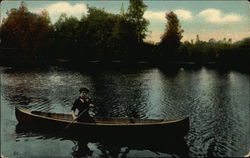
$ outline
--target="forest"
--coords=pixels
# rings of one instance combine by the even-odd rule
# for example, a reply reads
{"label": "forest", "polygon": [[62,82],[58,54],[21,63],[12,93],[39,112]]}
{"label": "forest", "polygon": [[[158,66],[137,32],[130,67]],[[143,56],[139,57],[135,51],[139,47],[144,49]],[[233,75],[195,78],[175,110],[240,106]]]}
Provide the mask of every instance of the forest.
{"label": "forest", "polygon": [[0,36],[1,40],[0,47],[0,61],[1,65],[6,65],[27,66],[45,64],[55,64],[59,62],[65,62],[78,65],[76,64],[89,61],[99,61],[105,63],[117,60],[127,64],[142,61],[159,65],[169,62],[176,63],[180,62],[187,63],[193,63],[197,65],[206,65],[210,63],[220,63],[220,65],[229,65],[239,67],[246,67],[250,58],[250,37],[233,43],[231,39],[214,40],[212,38],[208,41],[201,41],[198,34],[195,40],[181,42],[185,30],[180,25],[177,15],[172,11],[166,13],[166,24],[164,32],[162,34],[161,41],[156,43],[144,41],[148,34],[149,21],[143,17],[147,7],[142,0],[130,0],[128,8],[124,9],[123,5],[121,6],[120,13],[116,14],[107,12],[103,9],[92,7],[88,7],[88,13],[79,19],[73,16],[62,13],[57,21],[53,25],[50,19],[48,12],[44,10],[38,14],[29,11],[25,3],[22,1],[18,9],[13,8],[7,12],[7,18],[3,19],[0,29]]}

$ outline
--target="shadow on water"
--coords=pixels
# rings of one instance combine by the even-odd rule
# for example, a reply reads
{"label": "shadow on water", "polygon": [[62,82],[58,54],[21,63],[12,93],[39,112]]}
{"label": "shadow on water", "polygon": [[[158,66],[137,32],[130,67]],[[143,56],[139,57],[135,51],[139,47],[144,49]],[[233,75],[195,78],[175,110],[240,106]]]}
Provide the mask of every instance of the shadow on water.
{"label": "shadow on water", "polygon": [[74,143],[72,150],[71,155],[76,158],[91,156],[97,156],[92,153],[98,151],[98,157],[119,157],[123,158],[133,156],[133,151],[149,151],[159,156],[163,155],[169,157],[188,157],[188,147],[184,138],[175,138],[167,136],[160,139],[153,139],[154,136],[152,136],[152,139],[148,138],[136,138],[132,136],[128,138],[123,136],[123,133],[118,137],[97,137],[90,134],[78,135],[72,135],[68,133],[60,132],[56,132],[45,130],[31,128],[26,126],[22,124],[16,124],[16,138],[38,137],[45,140],[50,139],[70,140]]}

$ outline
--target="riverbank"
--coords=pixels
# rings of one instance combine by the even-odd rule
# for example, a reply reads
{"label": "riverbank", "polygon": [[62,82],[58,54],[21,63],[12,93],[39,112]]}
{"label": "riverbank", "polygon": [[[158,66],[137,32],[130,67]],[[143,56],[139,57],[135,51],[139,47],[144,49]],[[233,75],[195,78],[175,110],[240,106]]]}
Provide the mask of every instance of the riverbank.
{"label": "riverbank", "polygon": [[188,61],[168,61],[164,62],[150,61],[143,60],[133,61],[113,60],[109,61],[95,60],[81,61],[83,62],[77,61],[71,61],[66,59],[60,58],[53,60],[44,60],[34,59],[30,61],[31,60],[21,60],[23,59],[17,57],[16,59],[9,61],[11,60],[5,60],[1,59],[0,66],[9,67],[16,69],[48,69],[52,66],[58,66],[68,68],[76,68],[83,69],[87,68],[89,69],[101,67],[108,67],[113,68],[126,67],[130,68],[143,67],[155,67],[165,69],[174,70],[183,68],[184,69],[199,69],[202,67],[206,67],[211,69],[220,70],[224,69],[229,70],[234,70],[242,72],[249,73],[249,69],[247,64],[245,63],[230,63],[226,62],[210,61],[205,63]]}

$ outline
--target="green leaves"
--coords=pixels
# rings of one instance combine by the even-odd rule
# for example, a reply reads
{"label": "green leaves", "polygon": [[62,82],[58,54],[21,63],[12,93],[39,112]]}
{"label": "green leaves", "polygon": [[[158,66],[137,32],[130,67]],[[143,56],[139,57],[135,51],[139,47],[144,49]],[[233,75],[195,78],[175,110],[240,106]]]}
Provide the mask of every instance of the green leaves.
{"label": "green leaves", "polygon": [[143,19],[144,11],[145,13],[147,7],[143,2],[142,0],[130,0],[130,4],[128,8],[128,12],[127,12],[126,16],[130,22],[130,23],[135,25],[136,32],[136,36],[138,43],[141,43],[146,36],[147,30],[148,32],[147,26],[149,25],[149,21],[144,18]]}

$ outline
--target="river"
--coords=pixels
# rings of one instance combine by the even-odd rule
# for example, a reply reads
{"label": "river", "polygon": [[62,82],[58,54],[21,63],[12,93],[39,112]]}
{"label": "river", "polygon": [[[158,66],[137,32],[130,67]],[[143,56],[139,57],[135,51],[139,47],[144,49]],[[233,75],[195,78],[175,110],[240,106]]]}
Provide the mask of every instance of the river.
{"label": "river", "polygon": [[[99,66],[75,69],[56,66],[51,67],[48,69],[16,70],[13,68],[1,67],[1,153],[5,156],[13,158],[60,157],[79,157],[89,155],[93,157],[174,157],[178,156],[203,157],[211,156],[222,157],[240,157],[248,153],[250,146],[250,117],[249,113],[250,109],[249,105],[250,87],[249,74],[231,70],[215,70],[204,67],[196,69],[177,68],[173,69],[142,66],[129,68],[125,66],[114,66],[108,67]],[[78,89],[83,86],[89,88],[92,97],[97,107],[91,114],[96,116],[150,118],[166,118],[170,119],[181,118],[189,116],[190,120],[190,128],[188,134],[185,136],[183,144],[163,137],[159,142],[154,144],[147,141],[147,138],[141,142],[131,141],[131,143],[120,141],[102,141],[89,139],[74,141],[44,133],[42,133],[26,130],[19,130],[18,123],[15,117],[15,105],[19,105],[30,109],[50,112],[69,113],[73,103],[79,94]]]}

